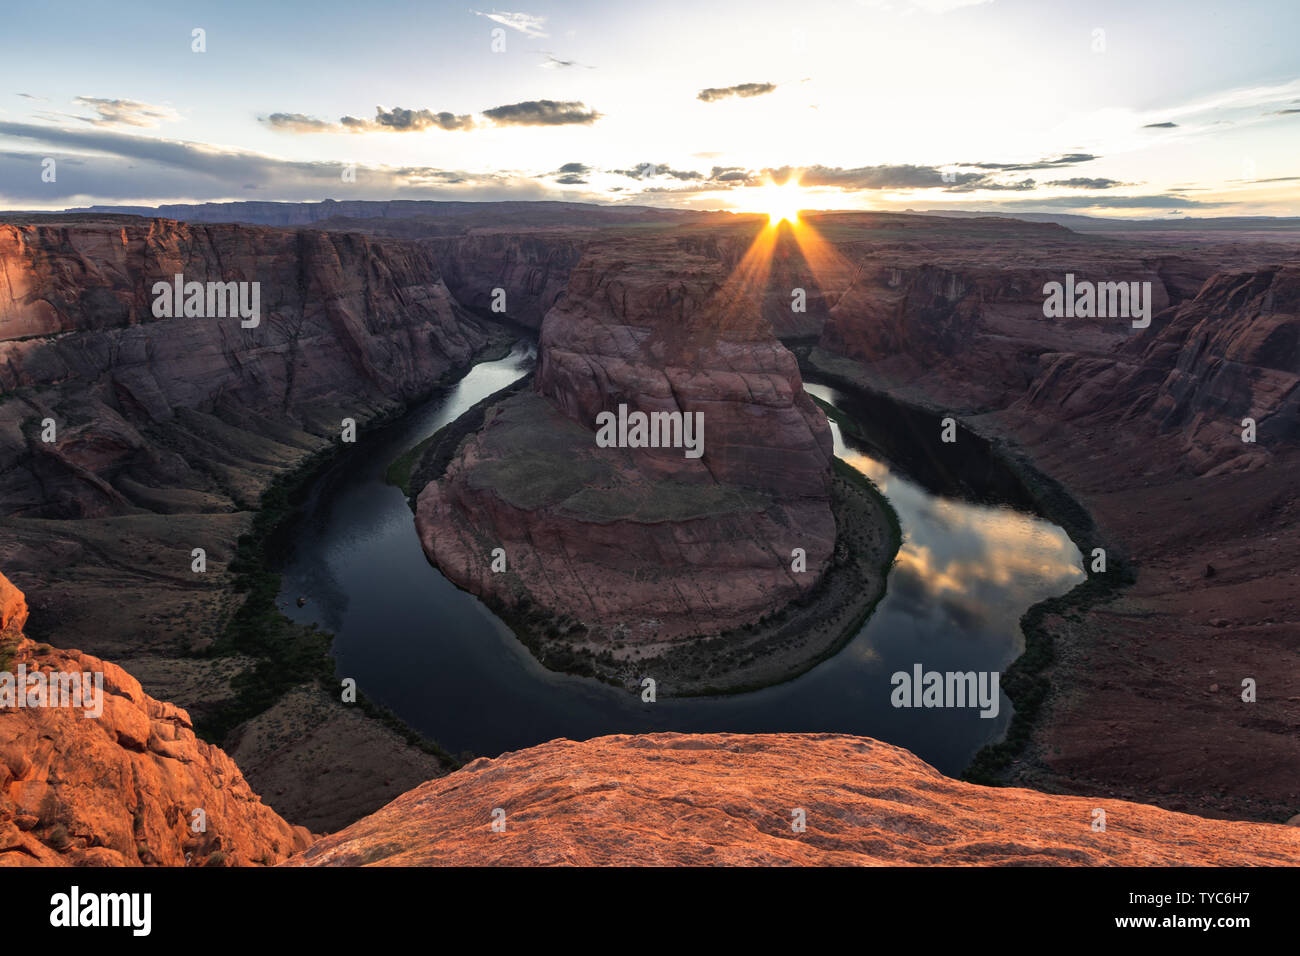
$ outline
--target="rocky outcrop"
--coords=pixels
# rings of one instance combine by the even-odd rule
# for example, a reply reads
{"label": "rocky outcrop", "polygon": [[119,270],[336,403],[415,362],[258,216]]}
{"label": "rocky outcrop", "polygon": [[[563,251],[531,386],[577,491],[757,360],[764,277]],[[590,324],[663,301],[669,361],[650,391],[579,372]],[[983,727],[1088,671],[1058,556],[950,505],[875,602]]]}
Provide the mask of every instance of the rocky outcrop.
{"label": "rocky outcrop", "polygon": [[57,650],[26,638],[21,631],[26,615],[21,592],[0,574],[0,597],[3,601],[3,630],[0,634],[0,675],[86,675],[87,681],[102,680],[102,702],[95,708],[79,705],[16,706],[12,699],[0,704],[0,865],[110,865],[233,866],[277,863],[312,842],[307,830],[289,825],[255,795],[232,760],[219,749],[196,738],[187,712],[146,695],[134,678],[114,664],[74,651]]}
{"label": "rocky outcrop", "polygon": [[294,866],[377,865],[1291,865],[1300,864],[1300,828],[1212,821],[1118,800],[1059,796],[1024,790],[979,787],[945,777],[905,750],[867,738],[823,734],[729,735],[608,736],[580,743],[562,739],[490,760],[479,759],[451,776],[421,786],[343,831],[323,838],[288,862]]}
{"label": "rocky outcrop", "polygon": [[[515,610],[538,607],[577,626],[587,641],[648,645],[739,626],[780,608],[812,588],[831,558],[836,526],[829,507],[831,438],[824,417],[803,391],[796,361],[772,336],[747,290],[731,282],[719,261],[690,254],[674,241],[613,240],[589,247],[564,296],[544,321],[534,393],[511,396],[485,412],[482,428],[466,438],[418,498],[417,525],[427,554],[454,582]],[[603,448],[596,446],[596,416],[622,407],[630,412],[684,414],[703,422],[702,456],[690,458],[683,447]],[[791,572],[792,549],[805,549],[807,572]],[[496,548],[503,549],[507,570],[491,568]]]}

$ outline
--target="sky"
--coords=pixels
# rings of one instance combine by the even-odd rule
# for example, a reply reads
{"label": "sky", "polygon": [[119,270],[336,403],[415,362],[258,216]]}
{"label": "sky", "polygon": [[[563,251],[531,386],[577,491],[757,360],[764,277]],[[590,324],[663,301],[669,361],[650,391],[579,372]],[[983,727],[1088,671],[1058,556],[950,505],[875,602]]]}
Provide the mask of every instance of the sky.
{"label": "sky", "polygon": [[564,200],[766,212],[780,183],[807,209],[950,209],[1150,217],[1300,214],[1300,1],[1165,0],[871,0],[572,2],[505,1],[509,6],[387,1],[51,2],[8,4],[0,24],[0,50],[9,89],[0,92],[0,208],[21,209],[200,201],[357,199]]}

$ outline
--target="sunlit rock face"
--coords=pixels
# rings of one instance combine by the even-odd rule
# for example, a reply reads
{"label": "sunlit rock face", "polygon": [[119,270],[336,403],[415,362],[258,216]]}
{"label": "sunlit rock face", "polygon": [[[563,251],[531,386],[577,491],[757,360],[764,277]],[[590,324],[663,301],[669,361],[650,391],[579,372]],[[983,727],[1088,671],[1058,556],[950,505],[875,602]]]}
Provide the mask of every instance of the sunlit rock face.
{"label": "sunlit rock face", "polygon": [[58,706],[18,706],[6,699],[0,710],[0,866],[166,865],[170,866],[275,864],[312,841],[306,829],[289,825],[255,795],[232,760],[222,750],[196,738],[187,711],[144,694],[137,680],[116,665],[76,651],[57,650],[23,636],[26,608],[22,593],[0,574],[0,661],[6,674],[98,675],[102,690],[98,705]]}
{"label": "sunlit rock face", "polygon": [[[905,750],[867,738],[825,734],[713,735],[607,736],[584,742],[558,740],[491,760],[479,759],[458,772],[419,787],[341,832],[326,837],[290,860],[290,865],[1238,865],[1294,865],[1300,862],[1300,828],[1207,820],[1120,800],[1049,795],[1021,789],[980,787],[945,777]],[[493,831],[492,808],[500,808],[499,828]],[[1106,829],[1093,829],[1102,811]]]}
{"label": "sunlit rock face", "polygon": [[[535,390],[496,404],[418,499],[417,523],[427,554],[454,582],[511,606],[535,605],[586,625],[591,633],[609,632],[634,641],[668,640],[740,626],[785,605],[815,585],[832,554],[836,531],[829,500],[832,441],[825,418],[803,391],[796,361],[773,337],[751,291],[717,260],[692,254],[671,239],[613,241],[591,246],[543,324]],[[683,447],[597,447],[597,417],[623,407],[632,412],[690,414],[703,424],[702,454],[692,458]],[[502,547],[510,572],[492,571],[490,552]],[[804,548],[808,570],[791,572],[792,549]]]}

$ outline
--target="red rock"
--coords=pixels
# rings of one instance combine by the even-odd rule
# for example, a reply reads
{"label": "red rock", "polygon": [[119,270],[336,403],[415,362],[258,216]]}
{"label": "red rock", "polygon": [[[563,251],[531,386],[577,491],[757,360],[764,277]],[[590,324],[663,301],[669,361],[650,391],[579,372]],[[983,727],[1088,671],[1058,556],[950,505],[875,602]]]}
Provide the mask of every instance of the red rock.
{"label": "red rock", "polygon": [[[603,737],[583,742],[559,740],[490,760],[480,759],[447,777],[425,784],[338,833],[323,838],[288,861],[292,866],[391,865],[1284,865],[1300,864],[1300,832],[1287,826],[1213,821],[1119,800],[1050,795],[1022,789],[981,787],[947,778],[905,750],[867,738],[822,734],[744,735],[656,735]],[[492,832],[493,809],[505,810],[505,832]],[[794,810],[804,810],[806,831],[794,832]],[[1092,830],[1096,809],[1105,811],[1105,832]]]}
{"label": "red rock", "polygon": [[[514,608],[536,605],[556,616],[583,622],[590,637],[648,643],[735,628],[783,607],[815,585],[833,553],[836,526],[829,504],[831,437],[824,417],[804,392],[795,358],[771,336],[754,297],[734,285],[722,263],[690,253],[674,240],[611,240],[590,244],[561,301],[548,313],[542,329],[535,395],[517,395],[489,409],[482,428],[462,442],[441,476],[419,494],[416,523],[426,552],[451,581]],[[656,449],[597,448],[595,431],[598,412],[616,412],[621,404],[633,411],[703,415],[703,456],[690,459],[681,447]],[[790,572],[792,549],[806,551],[807,573]],[[491,552],[504,548],[509,573],[491,570]]]}
{"label": "red rock", "polygon": [[[105,674],[103,716],[86,718],[82,708],[52,707],[0,708],[0,865],[202,865],[221,852],[227,865],[275,863],[311,843],[309,833],[284,821],[254,794],[226,753],[196,738],[185,710],[147,697],[134,679],[116,666],[76,651],[55,650],[27,639],[20,631],[22,595],[0,574],[5,626],[0,643],[11,658],[6,667],[12,673],[21,664],[29,670]],[[192,832],[194,809],[206,812],[206,832]]]}

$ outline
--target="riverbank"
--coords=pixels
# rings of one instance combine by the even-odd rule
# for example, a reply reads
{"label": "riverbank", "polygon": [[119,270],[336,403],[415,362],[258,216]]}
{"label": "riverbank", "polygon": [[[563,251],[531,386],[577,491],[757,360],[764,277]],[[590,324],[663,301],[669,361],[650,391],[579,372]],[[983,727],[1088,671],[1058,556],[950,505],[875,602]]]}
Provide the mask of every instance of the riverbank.
{"label": "riverbank", "polygon": [[[1026,498],[1041,516],[1064,529],[1085,559],[1084,569],[1088,576],[1065,595],[1048,598],[1029,607],[1019,622],[1025,644],[1023,653],[1002,673],[1001,686],[1015,708],[1008,731],[1001,741],[985,746],[974,757],[961,777],[971,782],[996,786],[1009,784],[1008,771],[1032,743],[1036,725],[1055,690],[1047,674],[1057,658],[1056,642],[1064,636],[1066,622],[1076,623],[1099,605],[1116,597],[1136,580],[1136,567],[1117,544],[1101,533],[1091,515],[1062,485],[1012,449],[1004,439],[981,435],[962,423],[961,429],[985,442],[1015,476]],[[871,383],[856,362],[814,348],[797,352],[802,368],[818,381],[852,395],[901,401]],[[1095,548],[1105,550],[1106,572],[1094,572],[1092,555]],[[947,413],[935,406],[908,401],[936,418]]]}
{"label": "riverbank", "polygon": [[291,525],[304,493],[347,456],[365,454],[370,440],[415,408],[463,378],[475,365],[504,357],[514,344],[514,337],[502,332],[477,353],[471,362],[440,377],[422,395],[358,421],[359,442],[351,447],[336,442],[312,452],[275,478],[261,496],[227,566],[231,591],[242,597],[213,642],[194,657],[216,668],[228,663],[230,694],[204,708],[195,720],[196,733],[226,750],[238,763],[246,778],[271,806],[288,819],[316,831],[336,829],[375,809],[410,787],[459,767],[461,761],[357,690],[354,701],[344,703],[342,680],[331,652],[332,634],[291,621],[277,606],[282,577],[272,568],[277,539]]}

